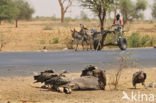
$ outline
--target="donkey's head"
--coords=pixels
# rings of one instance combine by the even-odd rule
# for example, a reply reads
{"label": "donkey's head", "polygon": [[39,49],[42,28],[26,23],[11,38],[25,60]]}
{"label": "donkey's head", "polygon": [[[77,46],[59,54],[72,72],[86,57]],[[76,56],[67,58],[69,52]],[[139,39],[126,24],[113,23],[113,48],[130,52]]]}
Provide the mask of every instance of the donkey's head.
{"label": "donkey's head", "polygon": [[80,28],[83,29],[84,29],[84,25],[82,24],[80,24]]}

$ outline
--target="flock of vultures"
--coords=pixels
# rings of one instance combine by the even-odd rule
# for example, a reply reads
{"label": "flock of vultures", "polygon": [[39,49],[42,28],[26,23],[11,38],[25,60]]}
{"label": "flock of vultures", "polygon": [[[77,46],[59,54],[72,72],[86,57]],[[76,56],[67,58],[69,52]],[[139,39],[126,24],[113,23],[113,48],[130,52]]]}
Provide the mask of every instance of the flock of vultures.
{"label": "flock of vultures", "polygon": [[[69,94],[73,91],[71,90],[97,90],[102,89],[100,90],[105,90],[107,77],[106,76],[105,70],[97,68],[97,67],[90,65],[85,68],[84,69],[79,77],[71,78],[70,76],[70,78],[66,76],[67,71],[63,71],[60,73],[58,73],[53,70],[45,70],[45,71],[40,73],[39,75],[35,75],[34,78],[35,82],[33,83],[44,83],[44,85],[40,88],[50,89],[55,91],[64,93]],[[139,71],[133,74],[132,83],[135,88],[137,83],[143,83],[141,84],[145,86],[146,89],[145,83],[146,75],[147,74],[142,71]]]}

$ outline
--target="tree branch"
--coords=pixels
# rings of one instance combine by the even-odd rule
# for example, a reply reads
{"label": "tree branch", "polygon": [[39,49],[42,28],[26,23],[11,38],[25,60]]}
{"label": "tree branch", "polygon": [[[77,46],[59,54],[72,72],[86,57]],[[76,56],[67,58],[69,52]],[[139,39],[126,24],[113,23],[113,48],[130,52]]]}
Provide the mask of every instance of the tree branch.
{"label": "tree branch", "polygon": [[73,1],[69,0],[67,5],[64,11],[65,12],[67,12],[68,8],[71,7],[72,3],[72,2]]}

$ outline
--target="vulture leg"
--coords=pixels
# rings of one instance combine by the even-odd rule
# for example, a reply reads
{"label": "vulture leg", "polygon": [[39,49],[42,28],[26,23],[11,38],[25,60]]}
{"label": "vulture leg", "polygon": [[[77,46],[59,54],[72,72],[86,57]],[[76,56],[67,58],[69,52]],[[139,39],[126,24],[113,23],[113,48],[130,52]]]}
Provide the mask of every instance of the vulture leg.
{"label": "vulture leg", "polygon": [[147,88],[147,87],[144,82],[142,84],[145,88],[146,90]]}
{"label": "vulture leg", "polygon": [[78,44],[77,42],[75,51],[77,51],[77,50],[79,43]]}
{"label": "vulture leg", "polygon": [[133,85],[136,90],[136,84]]}

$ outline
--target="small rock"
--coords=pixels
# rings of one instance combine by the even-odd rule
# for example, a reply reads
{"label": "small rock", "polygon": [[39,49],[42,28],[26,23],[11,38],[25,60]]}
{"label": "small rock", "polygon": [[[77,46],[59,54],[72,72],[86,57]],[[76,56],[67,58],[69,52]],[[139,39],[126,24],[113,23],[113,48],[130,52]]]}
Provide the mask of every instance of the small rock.
{"label": "small rock", "polygon": [[68,48],[67,48],[62,49],[65,51],[66,50],[68,50]]}
{"label": "small rock", "polygon": [[149,82],[149,87],[151,88],[155,88],[155,84],[156,84],[153,80],[150,84]]}

